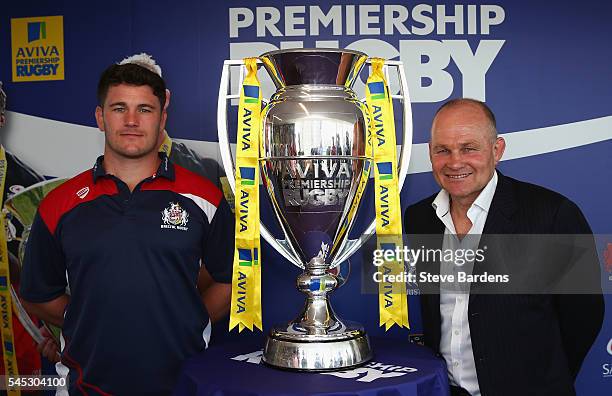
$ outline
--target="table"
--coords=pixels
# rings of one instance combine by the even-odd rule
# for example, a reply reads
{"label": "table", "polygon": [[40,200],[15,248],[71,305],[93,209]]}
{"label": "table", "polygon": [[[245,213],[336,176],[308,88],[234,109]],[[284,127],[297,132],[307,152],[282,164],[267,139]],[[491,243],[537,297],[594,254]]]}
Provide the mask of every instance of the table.
{"label": "table", "polygon": [[202,396],[206,395],[225,396],[291,395],[382,396],[445,396],[449,395],[446,365],[443,359],[437,357],[425,347],[410,343],[406,340],[379,338],[371,338],[375,358],[365,365],[351,370],[329,373],[309,373],[279,370],[264,365],[261,361],[263,340],[244,343],[222,345],[211,347],[201,354],[187,361],[183,366],[175,392],[175,396]]}

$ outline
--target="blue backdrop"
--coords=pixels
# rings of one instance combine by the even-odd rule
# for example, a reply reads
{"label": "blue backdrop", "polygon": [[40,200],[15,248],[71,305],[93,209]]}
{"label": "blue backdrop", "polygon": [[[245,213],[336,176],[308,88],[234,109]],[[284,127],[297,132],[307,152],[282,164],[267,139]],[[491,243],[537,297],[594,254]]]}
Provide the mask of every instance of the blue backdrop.
{"label": "blue backdrop", "polygon": [[[146,51],[156,58],[172,93],[168,130],[173,137],[194,141],[215,142],[217,97],[222,60],[256,55],[267,50],[292,47],[337,46],[362,50],[370,55],[403,60],[406,65],[413,101],[415,154],[402,196],[402,208],[438,190],[424,158],[417,155],[427,141],[431,119],[440,103],[451,97],[467,96],[485,100],[497,116],[498,128],[508,141],[507,159],[498,166],[503,173],[553,189],[571,198],[581,207],[598,239],[601,257],[606,244],[612,242],[612,184],[612,78],[610,73],[612,25],[608,22],[612,4],[595,0],[519,2],[505,0],[493,5],[470,2],[380,2],[366,5],[355,1],[279,1],[257,2],[241,0],[223,2],[183,1],[171,6],[168,2],[132,0],[110,4],[70,1],[34,1],[5,4],[0,19],[0,76],[9,97],[8,109],[17,115],[32,115],[51,123],[39,133],[53,133],[59,122],[94,127],[95,90],[99,74],[108,65],[134,53]],[[63,15],[65,80],[55,81],[11,82],[11,18],[47,16]],[[293,281],[298,270],[289,266],[266,245],[263,252],[265,326],[290,319],[302,304],[302,297],[294,290]],[[608,309],[607,320],[581,371],[577,384],[581,395],[609,395],[612,388],[612,350],[605,348],[612,337],[612,315]],[[377,325],[377,296],[361,294],[359,269],[362,259],[359,254],[350,259],[352,270],[349,283],[334,294],[334,304],[341,316],[361,321],[372,335],[384,333]],[[420,332],[417,298],[410,301],[413,332]],[[612,276],[602,267],[602,286],[609,292],[612,287]],[[407,339],[407,332],[395,330],[388,335]],[[48,161],[57,161],[57,152],[48,152]],[[69,139],[61,144],[78,152]],[[263,208],[269,223],[273,222],[268,208]],[[217,337],[225,337],[225,328],[216,331]],[[612,298],[606,294],[607,305],[612,307]],[[217,157],[216,150],[205,153]],[[54,177],[50,170],[39,170]],[[362,225],[369,212],[362,215]]]}

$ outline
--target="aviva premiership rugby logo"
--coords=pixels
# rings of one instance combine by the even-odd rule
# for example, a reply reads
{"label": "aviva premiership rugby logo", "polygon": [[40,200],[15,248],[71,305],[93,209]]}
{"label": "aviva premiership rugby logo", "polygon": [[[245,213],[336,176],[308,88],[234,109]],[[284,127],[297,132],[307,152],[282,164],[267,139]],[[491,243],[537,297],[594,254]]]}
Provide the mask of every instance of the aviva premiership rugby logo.
{"label": "aviva premiership rugby logo", "polygon": [[163,224],[161,224],[161,228],[177,229],[185,231],[189,229],[186,226],[188,221],[189,215],[186,210],[181,207],[178,203],[171,202],[169,206],[162,211],[162,218]]}

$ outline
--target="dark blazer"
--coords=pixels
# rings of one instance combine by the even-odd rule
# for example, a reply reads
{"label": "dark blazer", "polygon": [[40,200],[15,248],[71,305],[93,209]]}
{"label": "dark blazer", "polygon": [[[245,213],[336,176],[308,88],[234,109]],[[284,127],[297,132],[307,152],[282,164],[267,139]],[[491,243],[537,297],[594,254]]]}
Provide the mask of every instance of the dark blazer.
{"label": "dark blazer", "polygon": [[[575,395],[574,381],[586,356],[602,325],[604,308],[601,292],[599,265],[593,241],[590,259],[580,270],[589,276],[593,284],[594,294],[553,295],[547,294],[470,294],[468,318],[479,386],[483,395],[499,396],[510,395]],[[483,231],[480,247],[487,234],[593,234],[580,209],[572,202],[558,193],[504,176],[498,171],[498,183]],[[436,215],[432,205],[435,194],[407,208],[404,218],[405,234],[434,235],[440,236],[427,239],[428,246],[440,248],[445,227]],[[434,293],[421,295],[421,305],[425,344],[439,353],[441,325],[439,298],[434,286]],[[564,252],[564,260],[571,260],[571,254]]]}

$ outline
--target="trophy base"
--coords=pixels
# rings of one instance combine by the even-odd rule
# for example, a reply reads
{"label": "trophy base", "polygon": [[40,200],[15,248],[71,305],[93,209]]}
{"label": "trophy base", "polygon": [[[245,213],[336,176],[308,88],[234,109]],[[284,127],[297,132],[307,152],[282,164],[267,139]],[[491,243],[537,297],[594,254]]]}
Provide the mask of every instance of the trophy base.
{"label": "trophy base", "polygon": [[336,331],[328,331],[324,334],[302,334],[291,325],[287,328],[274,328],[267,337],[263,355],[263,362],[271,366],[283,369],[316,372],[340,370],[362,365],[370,360],[373,356],[368,337],[364,330],[358,325],[348,325]]}

